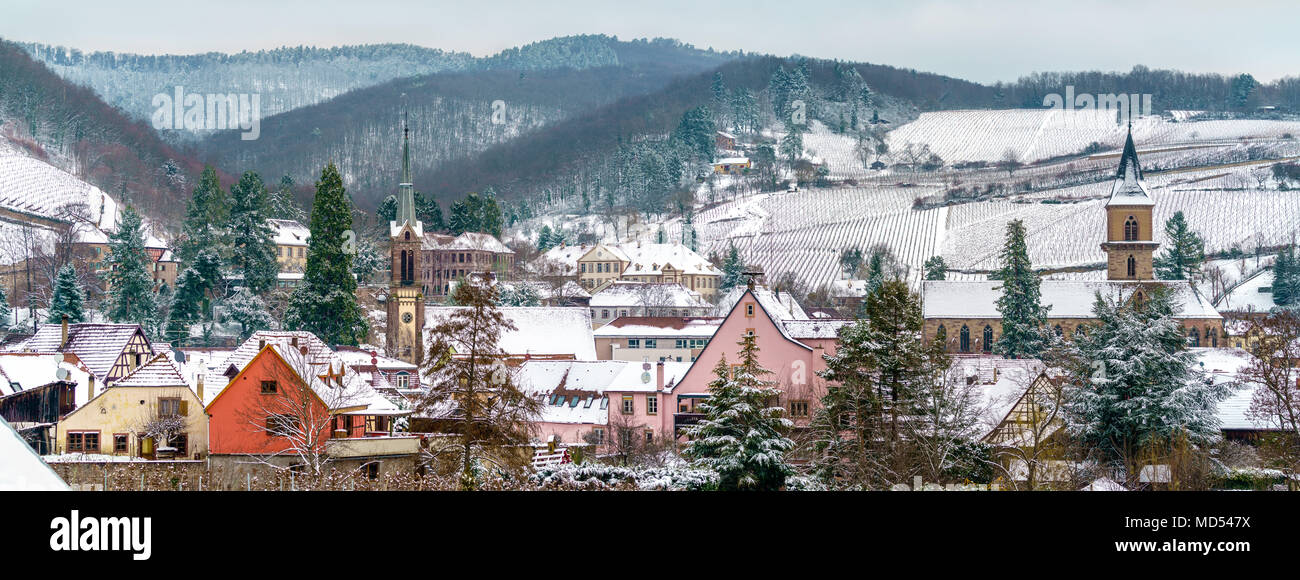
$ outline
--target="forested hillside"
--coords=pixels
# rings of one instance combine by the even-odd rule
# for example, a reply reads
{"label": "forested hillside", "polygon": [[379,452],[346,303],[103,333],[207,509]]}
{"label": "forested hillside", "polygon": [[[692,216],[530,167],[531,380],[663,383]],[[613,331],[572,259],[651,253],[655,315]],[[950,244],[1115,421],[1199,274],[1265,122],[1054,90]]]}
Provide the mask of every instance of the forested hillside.
{"label": "forested hillside", "polygon": [[184,210],[183,202],[190,188],[188,180],[199,173],[201,166],[197,161],[163,142],[146,122],[130,119],[120,111],[104,103],[91,89],[74,85],[34,60],[17,44],[0,40],[0,130],[5,138],[37,157],[48,161],[95,185],[118,199],[147,209],[151,217],[166,220],[179,216]]}

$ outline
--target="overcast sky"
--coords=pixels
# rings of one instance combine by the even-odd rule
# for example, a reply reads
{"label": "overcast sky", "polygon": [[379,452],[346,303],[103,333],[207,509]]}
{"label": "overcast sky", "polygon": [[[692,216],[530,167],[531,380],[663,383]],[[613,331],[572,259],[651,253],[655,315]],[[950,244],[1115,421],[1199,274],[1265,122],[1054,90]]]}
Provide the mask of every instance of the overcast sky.
{"label": "overcast sky", "polygon": [[795,54],[908,67],[983,82],[1011,80],[1035,71],[1092,70],[1126,71],[1136,64],[1195,72],[1250,73],[1263,82],[1300,74],[1300,2],[1240,0],[1231,2],[1194,0],[978,1],[919,0],[898,2],[816,0],[664,1],[532,0],[473,0],[426,2],[390,0],[211,0],[200,2],[125,0],[0,0],[0,37],[94,50],[143,53],[235,52],[301,44],[322,46],[398,42],[483,55],[555,36],[601,32],[622,38],[671,37],[705,48],[786,55]]}

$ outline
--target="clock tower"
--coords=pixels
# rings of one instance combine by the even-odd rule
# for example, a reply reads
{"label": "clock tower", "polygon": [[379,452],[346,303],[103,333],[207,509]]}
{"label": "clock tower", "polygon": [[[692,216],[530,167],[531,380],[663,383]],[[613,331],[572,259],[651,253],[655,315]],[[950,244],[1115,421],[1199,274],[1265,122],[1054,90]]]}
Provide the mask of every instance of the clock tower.
{"label": "clock tower", "polygon": [[388,351],[397,358],[417,365],[421,363],[423,356],[422,330],[424,325],[425,309],[422,285],[418,282],[423,236],[422,224],[416,217],[413,186],[410,170],[409,151],[409,129],[404,122],[402,157],[402,181],[399,186],[397,212],[394,221],[390,222],[390,260],[391,268],[390,285],[387,301],[386,341]]}

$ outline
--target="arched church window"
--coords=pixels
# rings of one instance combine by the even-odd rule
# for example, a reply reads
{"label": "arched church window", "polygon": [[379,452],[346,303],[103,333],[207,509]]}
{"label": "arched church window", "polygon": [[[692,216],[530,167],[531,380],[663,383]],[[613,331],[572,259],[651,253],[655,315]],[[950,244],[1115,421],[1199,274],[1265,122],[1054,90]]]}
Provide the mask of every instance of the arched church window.
{"label": "arched church window", "polygon": [[937,329],[935,335],[935,339],[938,343],[942,344],[946,343],[946,327],[941,324]]}
{"label": "arched church window", "polygon": [[404,236],[406,241],[410,241],[411,237],[411,232],[408,231],[404,233]]}
{"label": "arched church window", "polygon": [[1216,328],[1211,328],[1207,333],[1210,344],[1209,346],[1214,347],[1218,347],[1217,341],[1218,337],[1218,333]]}
{"label": "arched church window", "polygon": [[1128,216],[1124,225],[1124,241],[1137,241],[1139,238],[1139,228],[1138,223],[1134,216]]}
{"label": "arched church window", "polygon": [[960,331],[959,340],[959,350],[962,352],[970,352],[970,331],[967,325],[963,325]]}
{"label": "arched church window", "polygon": [[1057,337],[1061,337],[1065,334],[1061,325],[1058,324],[1054,326],[1054,332]]}
{"label": "arched church window", "polygon": [[985,325],[983,332],[983,351],[986,353],[991,353],[993,345],[993,330],[990,325]]}
{"label": "arched church window", "polygon": [[1127,275],[1130,277],[1136,277],[1136,261],[1134,256],[1130,255],[1127,260]]}
{"label": "arched church window", "polygon": [[1193,328],[1189,334],[1189,346],[1194,347],[1200,347],[1200,334],[1197,329]]}

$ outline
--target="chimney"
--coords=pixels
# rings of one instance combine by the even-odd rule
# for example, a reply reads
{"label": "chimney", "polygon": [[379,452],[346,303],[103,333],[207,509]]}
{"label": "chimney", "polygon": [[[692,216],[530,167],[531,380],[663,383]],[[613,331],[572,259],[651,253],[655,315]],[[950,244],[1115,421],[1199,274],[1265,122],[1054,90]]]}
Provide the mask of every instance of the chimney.
{"label": "chimney", "polygon": [[656,366],[656,381],[657,389],[661,390],[664,386],[665,374],[665,365],[663,360],[660,360]]}
{"label": "chimney", "polygon": [[196,393],[200,403],[204,403],[204,374],[201,369],[197,374]]}
{"label": "chimney", "polygon": [[63,314],[61,318],[61,335],[60,350],[66,347],[68,340],[68,321],[69,319],[67,314]]}

